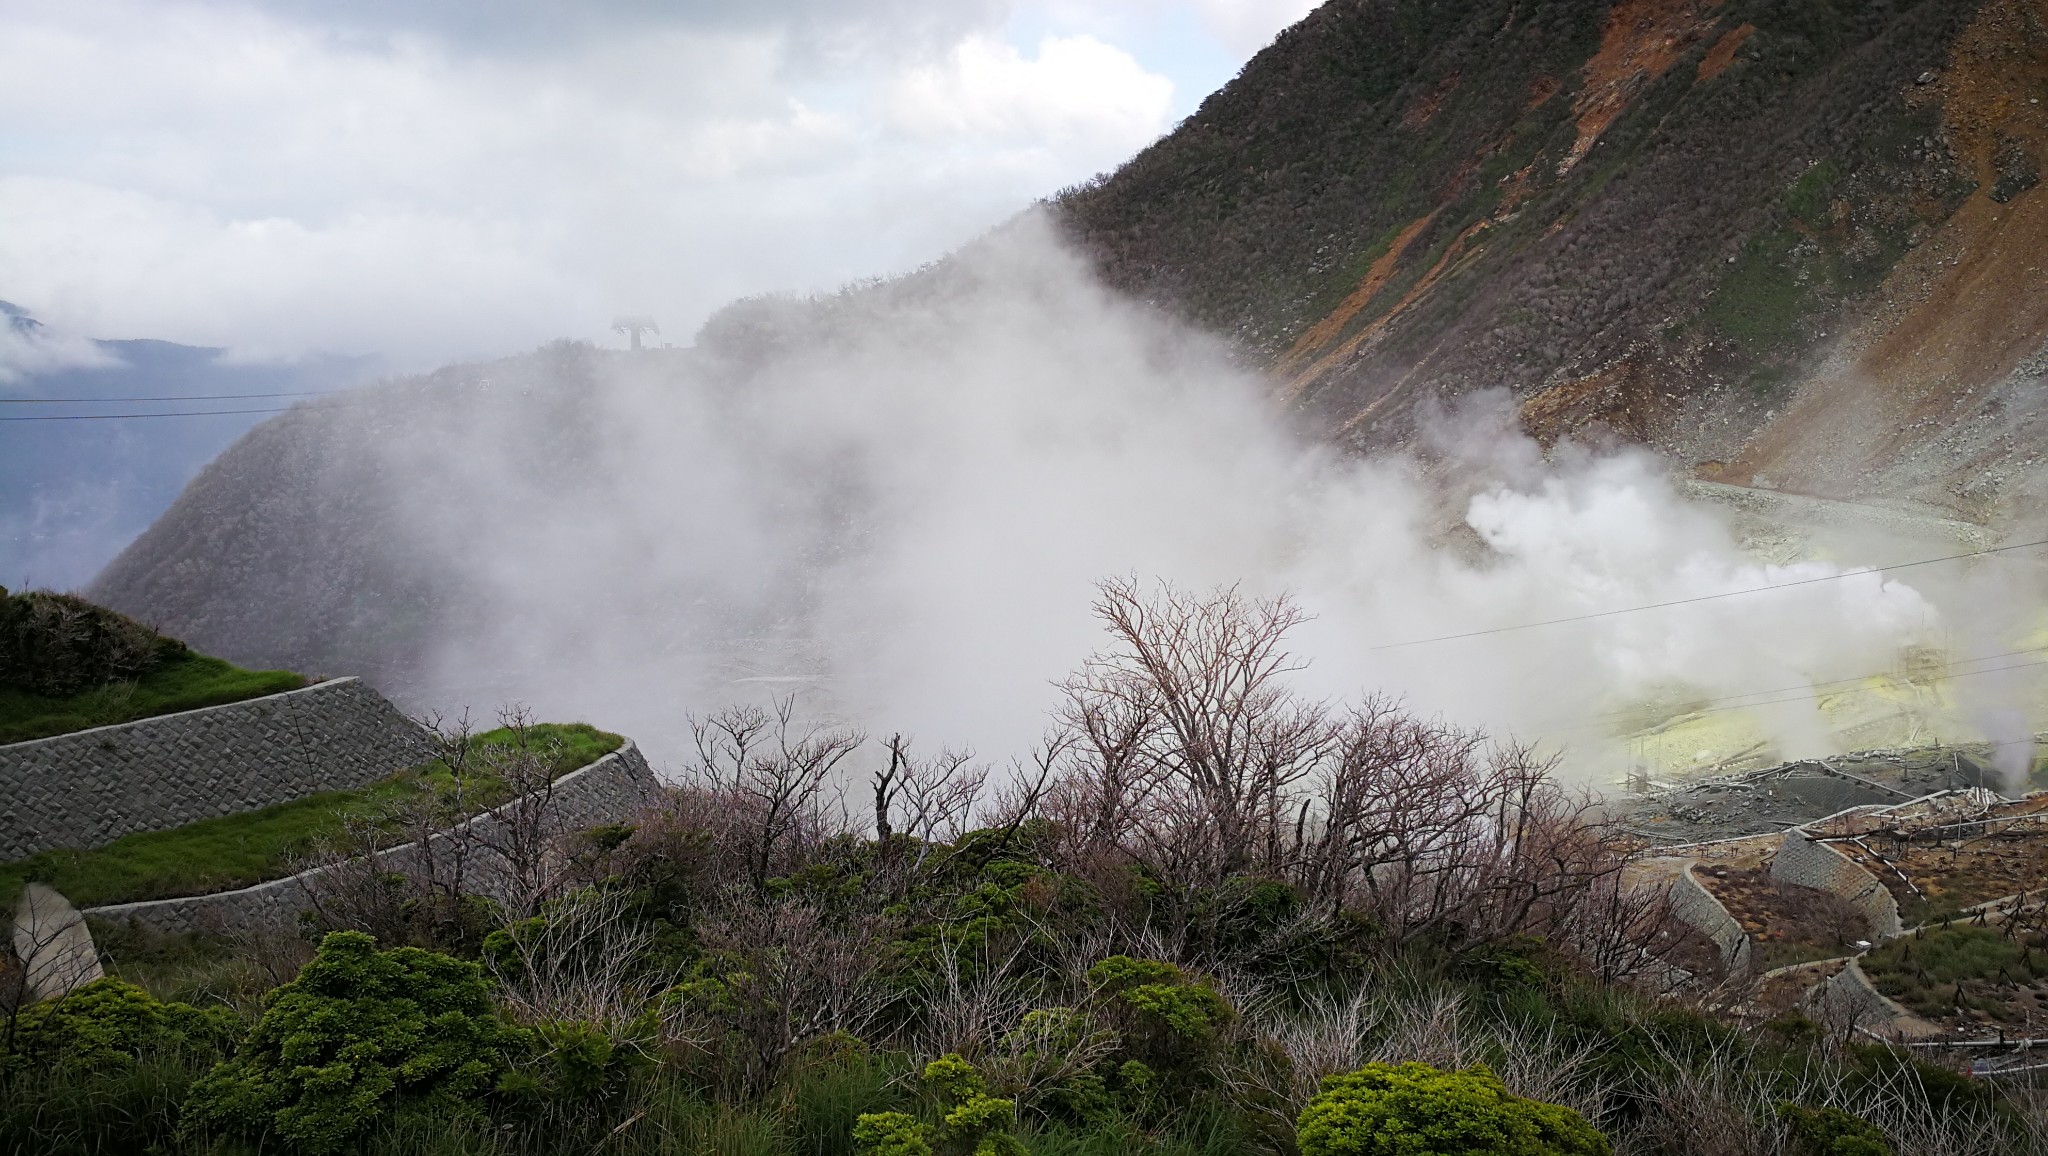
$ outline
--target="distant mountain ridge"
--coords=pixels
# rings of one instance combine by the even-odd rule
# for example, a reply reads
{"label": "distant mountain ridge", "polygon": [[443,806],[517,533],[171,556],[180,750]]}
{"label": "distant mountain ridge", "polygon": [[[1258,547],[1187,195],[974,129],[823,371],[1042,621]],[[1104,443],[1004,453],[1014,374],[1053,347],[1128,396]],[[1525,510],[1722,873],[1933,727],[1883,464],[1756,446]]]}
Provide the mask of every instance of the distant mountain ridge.
{"label": "distant mountain ridge", "polygon": [[[0,585],[66,589],[83,585],[122,548],[168,508],[197,470],[263,418],[261,413],[213,413],[197,416],[124,420],[22,420],[0,424]],[[0,348],[0,398],[72,401],[66,405],[0,404],[7,418],[281,408],[287,400],[125,403],[106,399],[315,391],[353,384],[369,371],[365,358],[317,357],[285,364],[239,364],[222,361],[226,350],[154,340],[67,340],[64,350],[48,355],[37,347],[58,341],[27,309],[0,300],[1,338],[19,342],[27,364],[11,367]]]}
{"label": "distant mountain ridge", "polygon": [[1234,339],[1316,429],[1360,447],[1401,441],[1419,404],[1494,385],[1514,389],[1527,426],[1546,439],[1604,430],[1655,446],[1704,477],[1836,495],[1908,495],[1972,517],[1993,516],[2013,475],[2044,441],[2033,423],[2048,337],[2048,196],[2037,189],[2048,126],[2048,3],[2037,0],[1481,0],[1333,0],[1281,36],[1182,126],[1107,178],[1057,198],[1063,221],[1113,284]]}

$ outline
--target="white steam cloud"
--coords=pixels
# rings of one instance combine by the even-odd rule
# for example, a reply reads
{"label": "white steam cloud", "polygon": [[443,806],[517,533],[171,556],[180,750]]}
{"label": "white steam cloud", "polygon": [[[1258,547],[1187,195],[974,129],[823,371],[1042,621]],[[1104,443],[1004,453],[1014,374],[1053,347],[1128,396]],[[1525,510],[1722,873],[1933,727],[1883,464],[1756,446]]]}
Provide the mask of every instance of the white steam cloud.
{"label": "white steam cloud", "polygon": [[0,301],[0,393],[11,392],[7,387],[16,386],[34,375],[62,369],[116,365],[119,361],[90,340],[73,334],[54,332],[31,317],[23,309]]}
{"label": "white steam cloud", "polygon": [[[628,732],[673,758],[683,712],[793,688],[842,718],[1004,757],[1033,741],[1059,678],[1098,644],[1091,587],[1109,574],[1295,594],[1317,618],[1297,639],[1310,692],[1340,697],[1380,688],[1460,722],[1569,742],[1585,767],[1607,740],[1601,714],[1658,693],[1705,699],[1885,671],[1945,628],[1933,604],[1905,582],[1869,573],[1754,595],[1415,646],[1389,645],[1838,574],[1835,564],[1764,565],[1742,549],[1719,514],[1683,498],[1658,462],[1640,451],[1538,453],[1493,406],[1466,407],[1437,421],[1433,462],[1346,459],[1289,432],[1258,383],[1209,342],[1099,287],[1039,218],[1025,218],[935,270],[817,304],[758,302],[715,320],[696,353],[600,359],[560,351],[410,393],[405,421],[372,420],[378,467],[409,511],[395,554],[465,591],[429,678],[442,702],[522,699],[549,717],[581,717]],[[1834,739],[1810,700],[1770,706],[1761,724],[1791,753],[1824,753]]]}

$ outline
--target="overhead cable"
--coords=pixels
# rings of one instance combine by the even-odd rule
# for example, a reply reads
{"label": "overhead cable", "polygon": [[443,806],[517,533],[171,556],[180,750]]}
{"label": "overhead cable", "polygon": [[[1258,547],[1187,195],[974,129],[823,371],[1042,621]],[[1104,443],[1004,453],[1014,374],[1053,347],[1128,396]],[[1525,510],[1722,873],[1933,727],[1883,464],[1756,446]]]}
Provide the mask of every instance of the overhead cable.
{"label": "overhead cable", "polygon": [[328,390],[270,392],[211,395],[136,396],[128,397],[28,398],[0,398],[0,405],[51,405],[107,403],[141,403],[259,399],[290,397],[322,396],[343,391],[338,389]]}

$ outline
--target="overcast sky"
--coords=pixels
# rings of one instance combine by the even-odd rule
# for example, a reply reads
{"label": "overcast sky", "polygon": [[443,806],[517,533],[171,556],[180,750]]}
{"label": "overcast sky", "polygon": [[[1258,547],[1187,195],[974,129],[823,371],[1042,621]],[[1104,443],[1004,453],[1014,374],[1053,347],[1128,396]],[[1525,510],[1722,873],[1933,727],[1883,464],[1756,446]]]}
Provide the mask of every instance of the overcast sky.
{"label": "overcast sky", "polygon": [[929,260],[1042,196],[1115,165],[1184,117],[1313,0],[292,0],[180,3],[163,0],[0,0],[0,294],[68,333],[225,345],[252,355],[383,354],[395,368],[509,352],[560,336],[600,339],[615,313],[649,313],[678,344],[720,303],[751,293],[827,289],[854,278],[895,273]]}

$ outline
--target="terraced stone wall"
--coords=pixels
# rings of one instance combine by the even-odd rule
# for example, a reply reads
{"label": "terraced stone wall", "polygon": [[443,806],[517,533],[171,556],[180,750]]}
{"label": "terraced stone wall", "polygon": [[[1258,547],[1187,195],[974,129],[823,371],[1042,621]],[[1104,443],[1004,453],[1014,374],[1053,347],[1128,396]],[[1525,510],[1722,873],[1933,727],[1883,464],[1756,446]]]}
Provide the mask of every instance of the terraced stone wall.
{"label": "terraced stone wall", "polygon": [[319,791],[357,788],[432,756],[426,732],[359,679],[343,678],[280,694],[0,747],[0,862],[59,848],[92,848],[129,833],[173,828],[202,819],[240,813],[294,800]]}
{"label": "terraced stone wall", "polygon": [[1897,936],[1903,930],[1897,902],[1884,885],[1868,871],[1824,843],[1815,840],[1796,828],[1785,833],[1770,870],[1774,881],[1826,891],[1841,897],[1865,917],[1876,941]]}
{"label": "terraced stone wall", "polygon": [[[474,888],[489,895],[507,872],[504,859],[486,846],[511,823],[519,821],[522,809],[543,805],[537,824],[549,836],[625,820],[656,799],[660,783],[636,745],[629,741],[617,751],[558,780],[544,803],[531,795],[477,816],[435,839],[438,844],[465,837],[471,845]],[[336,868],[320,868],[231,892],[89,908],[82,913],[91,920],[131,925],[162,933],[244,934],[289,929]],[[379,853],[379,864],[392,872],[418,868],[423,858],[419,844],[407,844]]]}
{"label": "terraced stone wall", "polygon": [[1904,1029],[1918,1021],[1910,1012],[1878,992],[1853,957],[1841,971],[1808,994],[1806,1005],[1832,1027],[1860,1029],[1891,1040],[1909,1032]]}
{"label": "terraced stone wall", "polygon": [[1751,961],[1753,945],[1741,925],[1693,874],[1691,861],[1687,861],[1670,887],[1670,905],[1673,916],[1707,936],[1720,952],[1723,961],[1734,974],[1747,969]]}

